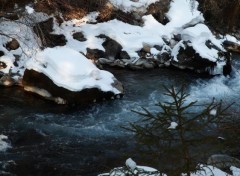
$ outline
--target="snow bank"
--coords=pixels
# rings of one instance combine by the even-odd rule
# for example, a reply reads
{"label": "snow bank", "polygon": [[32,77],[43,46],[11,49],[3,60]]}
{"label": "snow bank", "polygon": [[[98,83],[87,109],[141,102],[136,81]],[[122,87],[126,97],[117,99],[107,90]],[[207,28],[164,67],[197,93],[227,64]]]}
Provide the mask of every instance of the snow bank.
{"label": "snow bank", "polygon": [[[170,22],[165,25],[163,25],[156,20],[152,15],[143,16],[144,26],[134,26],[115,19],[107,22],[94,24],[88,24],[87,21],[93,21],[98,15],[92,15],[92,19],[88,16],[84,22],[80,20],[75,20],[64,22],[60,27],[55,27],[54,33],[59,34],[64,34],[68,41],[67,46],[85,54],[87,53],[87,48],[105,51],[102,44],[105,40],[96,36],[103,34],[118,42],[133,60],[140,57],[137,52],[145,45],[152,47],[155,45],[162,46],[166,46],[165,40],[170,41],[174,35],[180,34],[184,40],[191,40],[193,47],[202,57],[214,62],[218,59],[218,51],[214,49],[210,49],[204,44],[209,39],[213,44],[222,49],[221,42],[217,40],[207,26],[203,24],[198,24],[204,21],[203,15],[197,10],[198,4],[195,0],[194,3],[193,10],[190,6],[190,0],[175,0],[171,2],[171,7],[167,15],[170,20]],[[128,7],[132,10],[132,5],[141,3],[149,4],[156,1],[145,1],[133,2],[128,0],[122,1],[112,0],[112,3],[115,3],[119,9],[121,3],[125,9]],[[72,34],[75,32],[82,32],[87,41],[81,42],[73,39]],[[177,61],[173,51],[173,58]],[[165,50],[160,53],[169,52]],[[155,53],[156,56],[160,51]]]}
{"label": "snow bank", "polygon": [[[78,52],[87,53],[87,48],[94,49],[105,50],[102,45],[105,39],[97,37],[101,34],[103,34],[117,41],[122,46],[122,50],[127,52],[131,59],[128,61],[133,63],[140,58],[138,51],[147,45],[151,48],[152,54],[156,56],[160,53],[167,53],[172,52],[173,57],[177,62],[176,55],[177,57],[178,48],[171,49],[166,43],[171,41],[174,35],[180,34],[185,41],[188,40],[192,43],[193,48],[204,58],[208,59],[215,62],[218,59],[217,50],[206,47],[205,43],[208,39],[215,45],[221,49],[222,49],[221,42],[217,40],[208,28],[203,24],[198,24],[204,21],[203,15],[197,10],[198,4],[195,0],[192,9],[190,6],[190,0],[173,0],[171,3],[169,12],[166,14],[170,21],[170,22],[165,25],[160,23],[151,15],[143,16],[144,26],[134,26],[115,19],[104,23],[90,24],[87,22],[95,22],[98,15],[97,11],[89,14],[84,18],[79,20],[75,19],[70,21],[63,22],[60,26],[55,21],[53,34],[62,34],[66,37],[67,41],[66,47],[70,48]],[[0,58],[0,61],[7,63],[7,67],[0,72],[8,73],[11,69],[11,73],[17,73],[22,76],[26,67],[26,62],[31,58],[36,58],[34,57],[41,58],[43,54],[47,54],[49,51],[40,52],[39,42],[31,28],[33,26],[38,22],[43,21],[50,17],[45,14],[37,13],[30,7],[26,5],[26,16],[16,21],[3,21],[0,26],[0,30],[11,37],[17,39],[21,47],[16,50],[8,51],[4,46],[11,39],[2,35],[0,37],[0,50],[4,52],[4,56]],[[109,0],[115,7],[128,12],[136,10],[145,9],[151,4],[160,0],[139,0],[135,2],[130,0]],[[74,81],[77,76],[69,77],[70,73],[67,73],[62,81],[61,79],[54,81],[57,83],[72,90],[78,90],[83,88],[76,83],[69,84],[70,80]],[[87,40],[83,42],[75,40],[72,35],[76,32],[81,32]],[[109,90],[111,87],[105,88],[90,81],[92,83],[86,83],[85,86],[98,86],[105,90]],[[60,49],[54,49],[54,55],[63,55]],[[53,79],[57,79],[57,76],[52,76],[53,74],[43,67],[41,69],[46,71]],[[154,50],[152,47],[156,45],[163,47],[162,51]],[[15,56],[19,56],[17,65],[13,63],[16,61]],[[57,73],[61,74],[56,68],[51,68]],[[179,42],[176,46],[182,46]],[[36,61],[31,59],[32,63]],[[101,71],[101,77],[104,72]],[[39,59],[35,59],[38,63]],[[67,53],[73,53],[73,51]]]}
{"label": "snow bank", "polygon": [[5,141],[6,139],[7,141],[8,137],[2,134],[0,136],[0,152],[4,152],[8,149],[11,148],[11,145]]}
{"label": "snow bank", "polygon": [[116,93],[121,93],[111,85],[114,81],[114,76],[110,73],[106,71],[100,70],[89,60],[81,54],[74,50],[66,47],[57,47],[55,48],[49,48],[42,51],[37,54],[36,57],[32,59],[27,62],[27,69],[32,69],[38,72],[44,73],[47,76],[57,85],[65,88],[72,91],[80,91],[87,88],[98,88],[105,92],[110,91]]}

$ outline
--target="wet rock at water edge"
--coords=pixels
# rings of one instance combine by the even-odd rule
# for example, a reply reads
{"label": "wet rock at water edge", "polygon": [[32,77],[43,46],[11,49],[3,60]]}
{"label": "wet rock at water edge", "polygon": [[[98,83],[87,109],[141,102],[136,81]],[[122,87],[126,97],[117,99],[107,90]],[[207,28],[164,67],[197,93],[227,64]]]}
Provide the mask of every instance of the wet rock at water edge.
{"label": "wet rock at water edge", "polygon": [[171,58],[169,53],[163,52],[165,53],[159,54],[157,55],[157,59],[156,60],[158,67],[170,66],[170,62]]}

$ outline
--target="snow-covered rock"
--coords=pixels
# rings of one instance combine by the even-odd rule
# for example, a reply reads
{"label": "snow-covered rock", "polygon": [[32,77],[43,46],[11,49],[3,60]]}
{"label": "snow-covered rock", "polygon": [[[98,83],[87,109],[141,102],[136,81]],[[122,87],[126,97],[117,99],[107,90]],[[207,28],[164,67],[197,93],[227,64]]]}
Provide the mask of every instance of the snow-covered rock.
{"label": "snow-covered rock", "polygon": [[117,96],[123,94],[123,88],[120,82],[110,73],[106,71],[100,70],[90,61],[81,54],[69,48],[65,47],[59,47],[51,49],[49,48],[43,51],[38,53],[35,57],[28,61],[26,70],[23,77],[23,86],[26,91],[34,92],[44,97],[55,101],[60,104],[73,103],[84,104],[88,104],[92,102],[99,101],[103,99],[111,99]]}

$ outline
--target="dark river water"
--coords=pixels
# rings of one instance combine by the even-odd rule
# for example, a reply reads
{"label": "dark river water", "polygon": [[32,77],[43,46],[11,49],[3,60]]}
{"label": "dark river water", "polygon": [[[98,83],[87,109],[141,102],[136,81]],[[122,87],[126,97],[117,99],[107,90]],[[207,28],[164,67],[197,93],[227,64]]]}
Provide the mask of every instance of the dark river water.
{"label": "dark river water", "polygon": [[40,98],[24,92],[19,88],[15,87],[11,88],[0,88],[0,134],[4,134],[8,137],[12,147],[5,152],[0,152],[0,174],[11,175],[72,175],[95,176],[100,173],[108,171],[114,167],[122,166],[127,158],[132,157],[141,165],[147,165],[150,163],[141,159],[141,156],[136,153],[134,149],[135,142],[132,134],[120,127],[125,126],[130,122],[135,122],[140,116],[130,111],[134,109],[139,111],[141,106],[147,108],[152,111],[156,111],[155,103],[163,100],[163,85],[168,86],[172,85],[179,87],[183,84],[187,84],[187,89],[190,94],[190,100],[197,100],[201,102],[211,101],[212,97],[219,99],[223,99],[227,102],[237,102],[234,106],[238,107],[240,104],[240,76],[237,70],[240,67],[237,61],[235,64],[236,68],[234,77],[228,78],[221,76],[211,77],[203,77],[193,73],[169,69],[160,69],[148,71],[130,71],[114,69],[109,70],[124,84],[126,91],[125,96],[119,100],[109,101],[83,108],[77,107],[68,107],[55,105]]}

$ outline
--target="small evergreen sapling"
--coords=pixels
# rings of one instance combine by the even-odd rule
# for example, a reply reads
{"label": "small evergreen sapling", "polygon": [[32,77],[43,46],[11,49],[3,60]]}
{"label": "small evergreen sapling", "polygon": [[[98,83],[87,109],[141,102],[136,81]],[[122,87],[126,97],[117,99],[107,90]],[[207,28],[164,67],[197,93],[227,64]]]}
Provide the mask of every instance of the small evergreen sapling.
{"label": "small evergreen sapling", "polygon": [[[183,86],[178,90],[172,86],[171,88],[165,88],[168,101],[163,103],[160,102],[156,104],[161,110],[157,113],[153,113],[142,107],[143,112],[133,111],[143,117],[138,123],[131,123],[127,129],[135,133],[138,140],[145,152],[154,157],[172,157],[170,164],[174,165],[174,161],[177,164],[166,172],[171,175],[179,175],[184,172],[189,176],[191,171],[196,170],[197,163],[196,159],[210,151],[208,147],[205,152],[203,145],[207,143],[212,145],[219,144],[217,141],[218,135],[217,131],[222,119],[226,115],[226,111],[230,106],[223,107],[222,102],[217,102],[213,99],[209,104],[202,105],[198,105],[196,101],[188,102],[187,99],[189,95]],[[217,148],[217,145],[212,148]]]}

